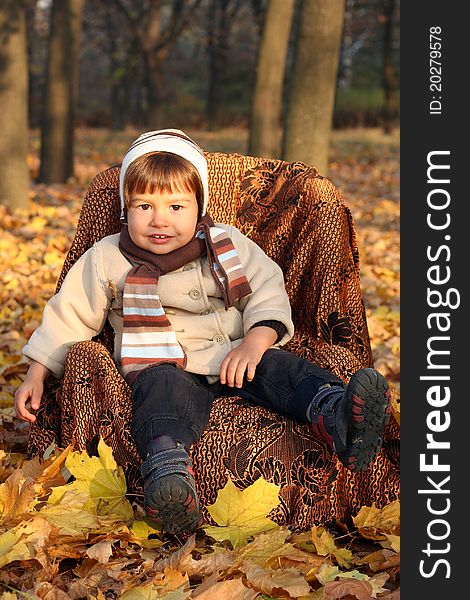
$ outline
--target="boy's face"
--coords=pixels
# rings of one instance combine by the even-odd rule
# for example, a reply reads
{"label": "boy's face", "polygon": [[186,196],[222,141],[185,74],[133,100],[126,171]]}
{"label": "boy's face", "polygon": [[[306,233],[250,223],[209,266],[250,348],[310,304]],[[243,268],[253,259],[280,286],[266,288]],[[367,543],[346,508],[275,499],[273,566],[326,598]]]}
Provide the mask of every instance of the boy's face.
{"label": "boy's face", "polygon": [[198,205],[194,192],[183,191],[183,192],[166,193],[159,192],[139,194],[132,194],[130,205],[127,211],[128,230],[131,238],[136,245],[155,254],[163,255],[182,247],[194,238],[198,217]]}

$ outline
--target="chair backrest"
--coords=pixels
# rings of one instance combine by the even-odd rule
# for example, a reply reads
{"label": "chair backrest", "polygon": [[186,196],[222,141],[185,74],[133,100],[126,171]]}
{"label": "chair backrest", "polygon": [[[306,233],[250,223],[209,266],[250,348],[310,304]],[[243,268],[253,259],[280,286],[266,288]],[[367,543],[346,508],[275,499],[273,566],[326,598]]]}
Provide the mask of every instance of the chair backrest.
{"label": "chair backrest", "polygon": [[[260,245],[267,254],[281,266],[291,303],[294,323],[299,336],[349,349],[360,357],[363,364],[370,362],[370,347],[359,279],[359,256],[353,220],[336,187],[313,168],[301,163],[295,163],[244,156],[237,154],[207,153],[210,195],[208,209],[215,221],[233,224]],[[58,288],[72,264],[96,241],[120,230],[119,166],[101,172],[93,180],[85,196],[74,240],[65,261],[58,283]]]}

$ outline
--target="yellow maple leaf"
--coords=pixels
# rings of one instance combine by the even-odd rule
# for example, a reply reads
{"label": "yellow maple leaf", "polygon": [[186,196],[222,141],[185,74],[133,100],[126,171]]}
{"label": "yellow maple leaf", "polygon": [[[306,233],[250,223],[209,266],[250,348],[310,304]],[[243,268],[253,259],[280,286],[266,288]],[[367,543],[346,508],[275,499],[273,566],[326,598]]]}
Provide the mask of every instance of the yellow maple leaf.
{"label": "yellow maple leaf", "polygon": [[63,536],[80,536],[89,531],[98,529],[100,525],[98,516],[83,508],[90,499],[89,494],[80,491],[74,488],[70,488],[62,496],[57,504],[49,503],[41,507],[39,514],[48,520],[48,522],[59,529],[59,534]]}
{"label": "yellow maple leaf", "polygon": [[132,536],[129,540],[145,548],[157,548],[163,545],[162,541],[154,536],[159,535],[161,531],[151,526],[144,520],[135,520],[130,528]]}
{"label": "yellow maple leaf", "polygon": [[69,490],[74,489],[88,494],[90,498],[83,508],[95,512],[99,515],[116,515],[130,521],[134,516],[133,509],[125,496],[126,492],[126,486],[125,477],[122,468],[118,466],[113,457],[111,448],[100,439],[98,446],[99,457],[90,457],[85,451],[73,452],[67,456],[65,466],[75,478],[75,481],[64,486],[59,486],[54,488],[48,500],[48,504],[59,504],[65,493]]}
{"label": "yellow maple leaf", "polygon": [[353,519],[354,524],[361,535],[366,538],[374,540],[386,540],[385,534],[392,534],[396,535],[399,531],[400,523],[400,500],[396,500],[379,510],[374,503],[369,507],[363,506],[357,515]]}
{"label": "yellow maple leaf", "polygon": [[279,492],[280,486],[268,482],[261,477],[244,490],[239,490],[229,478],[224,488],[219,490],[216,502],[212,505],[207,507],[209,514],[220,527],[205,526],[206,533],[218,541],[229,540],[234,548],[246,543],[249,536],[278,527],[275,523],[266,516],[279,504]]}
{"label": "yellow maple leaf", "polygon": [[352,552],[345,548],[337,548],[333,538],[329,532],[325,528],[313,526],[311,532],[312,541],[315,546],[317,553],[321,556],[326,556],[330,555],[334,556],[340,566],[349,567],[353,559]]}
{"label": "yellow maple leaf", "polygon": [[290,530],[279,528],[268,532],[257,535],[254,540],[242,548],[239,552],[239,559],[242,561],[248,559],[263,567],[272,557],[282,556],[291,552],[294,547],[291,543],[285,543],[290,534]]}

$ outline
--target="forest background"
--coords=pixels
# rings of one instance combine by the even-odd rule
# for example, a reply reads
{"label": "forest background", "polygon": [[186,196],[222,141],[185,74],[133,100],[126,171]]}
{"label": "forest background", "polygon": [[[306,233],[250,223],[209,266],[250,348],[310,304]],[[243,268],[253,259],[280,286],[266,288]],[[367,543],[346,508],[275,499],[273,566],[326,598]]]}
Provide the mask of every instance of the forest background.
{"label": "forest background", "polygon": [[[183,128],[207,150],[248,154],[311,163],[337,185],[355,217],[361,256],[361,279],[375,363],[393,385],[396,412],[399,406],[399,38],[400,0],[291,0],[4,0],[0,6],[0,234],[0,446],[5,467],[0,480],[6,481],[15,465],[23,465],[27,428],[13,416],[13,395],[28,367],[19,352],[39,323],[44,304],[53,293],[63,260],[72,241],[84,193],[96,172],[118,163],[132,140],[142,131],[163,127]],[[27,570],[18,558],[16,575],[2,580],[18,589],[33,589],[23,577]],[[397,587],[397,564],[389,572],[389,590]],[[311,23],[323,23],[329,24],[315,30]]]}

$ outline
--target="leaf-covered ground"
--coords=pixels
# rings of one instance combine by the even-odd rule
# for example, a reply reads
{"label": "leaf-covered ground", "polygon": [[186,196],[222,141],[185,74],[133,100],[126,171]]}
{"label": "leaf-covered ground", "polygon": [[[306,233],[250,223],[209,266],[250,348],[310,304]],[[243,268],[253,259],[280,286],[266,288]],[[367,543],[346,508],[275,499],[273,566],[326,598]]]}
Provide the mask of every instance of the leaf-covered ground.
{"label": "leaf-covered ground", "polygon": [[[359,524],[354,532],[312,531],[296,537],[278,528],[250,537],[240,547],[232,548],[233,541],[218,541],[201,533],[186,542],[151,532],[140,523],[134,531],[129,516],[101,513],[94,509],[85,489],[47,498],[51,489],[65,483],[59,472],[67,457],[52,454],[47,463],[23,461],[27,427],[13,417],[12,397],[27,368],[20,349],[40,321],[43,306],[53,292],[60,268],[73,236],[84,192],[97,171],[120,162],[120,158],[138,131],[77,130],[76,176],[65,185],[32,184],[30,209],[9,214],[0,206],[0,450],[0,554],[0,598],[15,598],[18,590],[29,597],[50,598],[196,598],[267,598],[296,597],[318,599],[387,597],[396,599],[399,573],[398,521],[365,508],[374,525]],[[399,392],[399,135],[384,136],[380,130],[333,131],[329,177],[340,189],[356,220],[362,261],[361,278],[375,363],[393,385],[396,409]],[[215,133],[189,131],[206,149],[245,152],[247,131],[231,129]],[[38,170],[38,135],[32,132],[29,162],[33,178]]]}

